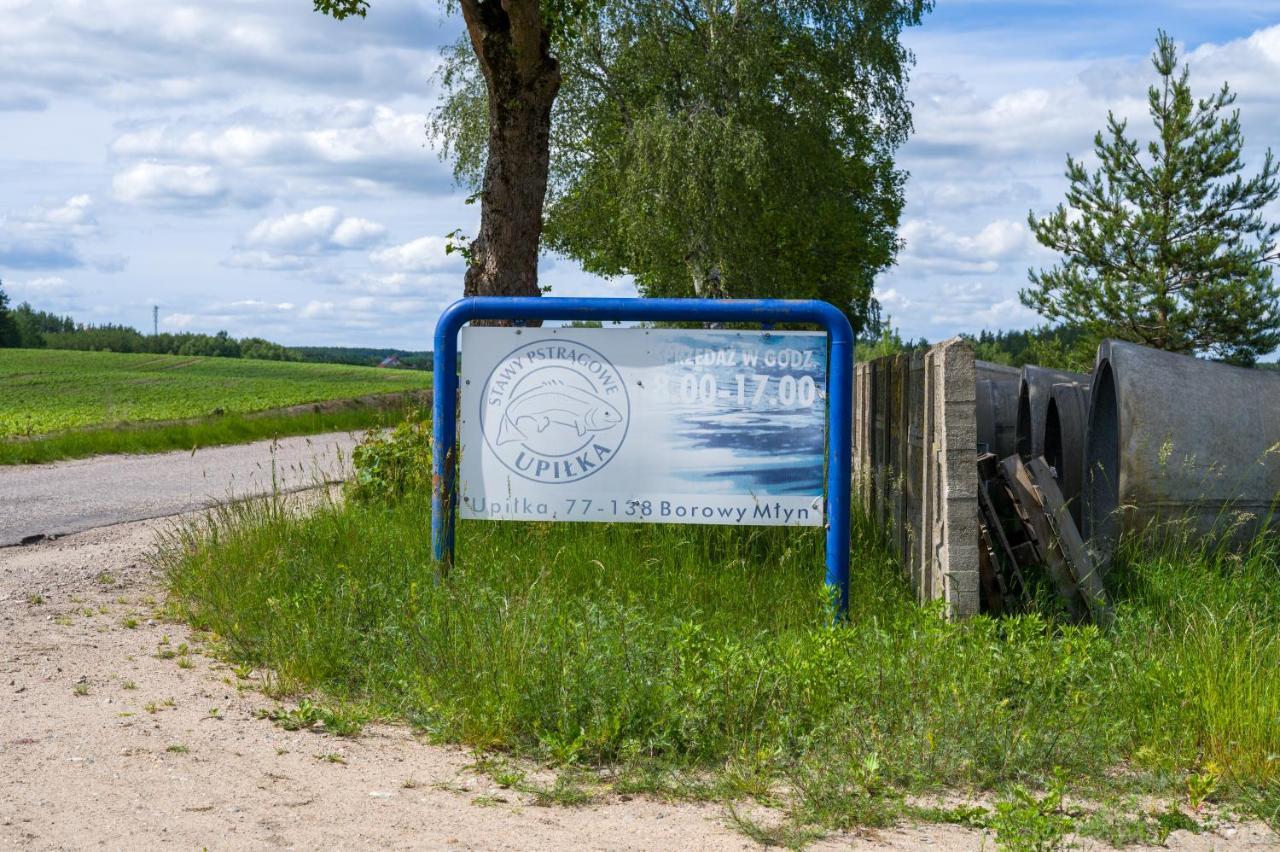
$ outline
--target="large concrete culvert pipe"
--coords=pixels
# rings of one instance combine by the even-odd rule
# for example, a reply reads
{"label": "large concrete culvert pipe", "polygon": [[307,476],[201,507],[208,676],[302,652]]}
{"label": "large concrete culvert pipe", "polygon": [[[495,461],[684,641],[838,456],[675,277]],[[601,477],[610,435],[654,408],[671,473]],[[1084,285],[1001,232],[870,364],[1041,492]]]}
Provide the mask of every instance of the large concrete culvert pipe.
{"label": "large concrete culvert pipe", "polygon": [[1061,383],[1075,383],[1088,384],[1089,377],[1082,374],[1046,368],[1034,365],[1025,365],[1022,369],[1018,397],[1016,421],[1016,452],[1025,461],[1044,454],[1044,437],[1046,418],[1053,385]]}
{"label": "large concrete culvert pipe", "polygon": [[1231,366],[1109,339],[1100,345],[1094,374],[1085,452],[1083,532],[1101,566],[1107,566],[1122,533],[1145,529],[1152,521],[1187,518],[1197,531],[1234,528],[1241,536],[1255,532],[1271,518],[1273,504],[1280,492],[1280,373]]}
{"label": "large concrete culvert pipe", "polygon": [[1043,436],[1043,457],[1052,470],[1078,529],[1082,522],[1082,495],[1084,472],[1084,457],[1089,408],[1090,384],[1073,383],[1055,383],[1051,388]]}
{"label": "large concrete culvert pipe", "polygon": [[1017,404],[1021,371],[1017,368],[984,361],[976,361],[976,428],[979,453],[991,452],[1002,460],[1015,452]]}

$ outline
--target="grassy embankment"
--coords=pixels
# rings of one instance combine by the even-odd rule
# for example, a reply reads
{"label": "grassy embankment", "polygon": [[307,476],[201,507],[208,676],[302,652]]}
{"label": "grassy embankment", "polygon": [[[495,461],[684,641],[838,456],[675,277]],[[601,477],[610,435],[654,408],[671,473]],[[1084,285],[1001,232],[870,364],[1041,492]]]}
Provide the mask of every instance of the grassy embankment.
{"label": "grassy embankment", "polygon": [[[1260,541],[1243,555],[1186,546],[1127,550],[1110,580],[1119,600],[1113,630],[1062,623],[1050,614],[949,623],[914,601],[870,523],[856,520],[851,608],[847,625],[833,627],[819,589],[822,561],[821,531],[660,526],[459,523],[458,565],[444,582],[433,582],[425,500],[413,497],[387,504],[347,501],[298,517],[271,503],[222,508],[214,534],[191,529],[168,542],[156,559],[168,572],[175,612],[216,636],[220,654],[273,671],[272,694],[320,696],[279,717],[297,724],[326,716],[331,731],[349,728],[368,716],[402,719],[443,741],[467,744],[487,753],[479,767],[545,801],[580,802],[604,790],[775,804],[788,814],[782,827],[768,831],[743,820],[743,829],[763,840],[800,843],[823,829],[882,825],[904,816],[991,826],[1006,843],[1076,830],[1115,842],[1160,842],[1172,828],[1197,826],[1190,812],[1209,800],[1277,823],[1280,807],[1280,542]],[[906,797],[954,790],[991,793],[999,808],[923,808]],[[555,786],[538,788],[519,769],[525,759],[561,767]],[[1094,812],[1063,810],[1056,797],[1064,790],[1102,805]],[[1167,803],[1157,808],[1139,804],[1147,793]]]}
{"label": "grassy embankment", "polygon": [[135,453],[185,449],[331,431],[358,430],[395,422],[401,418],[407,403],[400,395],[429,387],[430,377],[425,373],[345,366],[215,358],[40,350],[0,350],[0,464],[33,463],[111,453]]}

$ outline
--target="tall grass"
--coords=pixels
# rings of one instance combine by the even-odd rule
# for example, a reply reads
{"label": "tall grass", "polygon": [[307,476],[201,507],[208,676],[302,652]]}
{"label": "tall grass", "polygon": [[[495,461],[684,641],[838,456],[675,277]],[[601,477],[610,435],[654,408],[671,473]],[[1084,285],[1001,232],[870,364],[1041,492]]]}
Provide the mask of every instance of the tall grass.
{"label": "tall grass", "polygon": [[1224,795],[1242,795],[1280,782],[1280,589],[1276,543],[1262,540],[1242,556],[1205,549],[1151,554],[1134,545],[1118,560],[1119,604],[1114,629],[1067,625],[1041,615],[947,623],[935,608],[916,604],[871,523],[856,517],[849,623],[832,626],[820,587],[823,560],[821,531],[628,525],[460,523],[457,567],[443,580],[432,573],[425,501],[411,496],[393,504],[331,503],[300,517],[277,501],[223,508],[211,524],[177,531],[158,553],[181,615],[219,635],[233,658],[274,669],[284,689],[312,690],[408,721],[441,739],[548,761],[604,764],[625,772],[688,772],[743,791],[788,790],[794,819],[831,825],[882,822],[903,793],[951,787],[1043,784],[1059,770],[1085,789],[1179,791],[1188,773],[1211,776]]}

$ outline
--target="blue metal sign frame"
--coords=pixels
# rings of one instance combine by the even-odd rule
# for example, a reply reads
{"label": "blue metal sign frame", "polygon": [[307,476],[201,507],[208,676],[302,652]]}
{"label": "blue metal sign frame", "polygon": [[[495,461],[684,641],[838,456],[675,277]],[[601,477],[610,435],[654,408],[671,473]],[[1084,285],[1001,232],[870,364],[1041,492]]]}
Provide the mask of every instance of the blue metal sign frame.
{"label": "blue metal sign frame", "polygon": [[457,437],[458,333],[467,322],[477,320],[567,320],[762,323],[799,323],[819,325],[828,334],[829,350],[826,470],[826,584],[833,591],[838,614],[843,615],[847,609],[850,554],[850,494],[851,490],[853,331],[845,315],[834,306],[819,300],[744,300],[515,297],[469,297],[453,303],[440,315],[434,335],[432,544],[434,559],[445,570],[453,563],[455,543]]}

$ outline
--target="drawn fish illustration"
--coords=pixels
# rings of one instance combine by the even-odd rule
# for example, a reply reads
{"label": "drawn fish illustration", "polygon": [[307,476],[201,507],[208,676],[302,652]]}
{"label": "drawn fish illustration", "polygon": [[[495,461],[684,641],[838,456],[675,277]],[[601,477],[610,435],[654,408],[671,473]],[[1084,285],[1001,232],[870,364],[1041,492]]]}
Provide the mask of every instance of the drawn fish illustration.
{"label": "drawn fish illustration", "polygon": [[542,434],[553,423],[574,429],[579,438],[589,431],[603,431],[621,422],[623,417],[616,408],[592,392],[555,381],[550,381],[523,392],[513,398],[507,406],[500,422],[496,441],[498,445],[526,440],[530,429]]}

